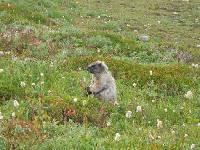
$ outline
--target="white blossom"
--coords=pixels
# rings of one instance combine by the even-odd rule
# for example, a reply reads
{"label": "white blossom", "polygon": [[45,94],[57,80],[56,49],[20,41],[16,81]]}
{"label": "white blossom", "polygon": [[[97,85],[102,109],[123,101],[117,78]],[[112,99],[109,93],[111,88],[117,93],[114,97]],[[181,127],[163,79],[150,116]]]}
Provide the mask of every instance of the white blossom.
{"label": "white blossom", "polygon": [[23,81],[20,82],[21,87],[25,87],[26,85],[27,84]]}
{"label": "white blossom", "polygon": [[37,84],[33,83],[30,85],[34,86]]}
{"label": "white blossom", "polygon": [[166,107],[164,110],[166,113],[168,111]]}
{"label": "white blossom", "polygon": [[192,91],[189,91],[183,96],[187,99],[192,99],[193,98],[193,94]]}
{"label": "white blossom", "polygon": [[18,107],[19,105],[18,101],[17,100],[14,100],[13,104],[14,102],[14,107]]}
{"label": "white blossom", "polygon": [[76,101],[79,99],[75,98],[73,100],[74,102],[78,102]]}
{"label": "white blossom", "polygon": [[141,106],[137,106],[136,108],[136,112],[142,112],[142,107]]}
{"label": "white blossom", "polygon": [[178,12],[173,12],[174,15],[178,15]]}
{"label": "white blossom", "polygon": [[118,132],[117,134],[116,132],[114,140],[117,141],[119,141],[121,136]]}
{"label": "white blossom", "polygon": [[157,128],[159,129],[163,128],[163,124],[161,120],[157,119]]}
{"label": "white blossom", "polygon": [[111,126],[111,121],[107,121],[106,126],[107,124],[107,127]]}
{"label": "white blossom", "polygon": [[44,81],[41,81],[40,84],[43,85],[44,83]]}
{"label": "white blossom", "polygon": [[185,134],[184,136],[185,138],[188,137],[188,134]]}
{"label": "white blossom", "polygon": [[192,63],[192,67],[197,68],[200,66],[197,64]]}
{"label": "white blossom", "polygon": [[200,122],[196,125],[199,127],[200,127]]}
{"label": "white blossom", "polygon": [[171,132],[173,134],[176,132],[172,129]]}
{"label": "white blossom", "polygon": [[133,87],[136,87],[138,85],[135,83],[133,83]]}
{"label": "white blossom", "polygon": [[48,90],[49,95],[51,93],[53,92],[50,90]]}
{"label": "white blossom", "polygon": [[40,76],[43,77],[45,75],[42,73],[40,73]]}
{"label": "white blossom", "polygon": [[191,150],[192,150],[197,146],[195,144],[191,144],[190,149]]}
{"label": "white blossom", "polygon": [[114,105],[117,106],[119,106],[119,103],[116,101],[114,101]]}
{"label": "white blossom", "polygon": [[1,112],[0,113],[0,120],[4,119],[3,118],[3,116]]}
{"label": "white blossom", "polygon": [[0,69],[0,73],[2,73],[4,70],[5,69]]}
{"label": "white blossom", "polygon": [[83,100],[82,104],[83,102],[83,106],[84,106],[88,103],[87,102],[86,100]]}
{"label": "white blossom", "polygon": [[152,70],[149,71],[151,77],[153,74]]}
{"label": "white blossom", "polygon": [[14,117],[16,116],[15,112],[12,112],[11,116]]}
{"label": "white blossom", "polygon": [[132,112],[131,111],[127,111],[125,116],[127,117],[125,118],[131,118],[132,114]]}

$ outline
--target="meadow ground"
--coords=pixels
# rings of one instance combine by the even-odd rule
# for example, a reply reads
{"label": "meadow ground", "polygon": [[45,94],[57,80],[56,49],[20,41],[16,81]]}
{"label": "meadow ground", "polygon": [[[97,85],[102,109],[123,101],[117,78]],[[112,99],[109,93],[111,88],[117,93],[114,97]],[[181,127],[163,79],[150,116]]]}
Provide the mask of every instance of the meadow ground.
{"label": "meadow ground", "polygon": [[[199,67],[200,57],[200,2],[196,0],[122,0],[76,0],[0,0],[0,149],[39,149],[43,150],[56,149],[81,149],[85,150],[96,149],[134,149],[138,150],[157,149],[171,149],[175,150],[186,149],[200,149],[200,71]],[[106,62],[117,82],[118,96],[118,105],[115,106],[92,97],[87,97],[84,92],[85,87],[90,81],[90,76],[85,69],[87,65],[96,60],[102,60]],[[142,34],[150,37],[146,43],[138,39]]]}

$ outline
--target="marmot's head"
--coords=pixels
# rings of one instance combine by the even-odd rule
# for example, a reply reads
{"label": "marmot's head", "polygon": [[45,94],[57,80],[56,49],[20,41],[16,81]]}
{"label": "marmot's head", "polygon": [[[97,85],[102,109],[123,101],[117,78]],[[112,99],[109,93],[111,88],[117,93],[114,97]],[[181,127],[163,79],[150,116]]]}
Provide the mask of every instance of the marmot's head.
{"label": "marmot's head", "polygon": [[98,74],[103,72],[107,72],[108,71],[108,67],[107,66],[104,62],[100,61],[96,61],[92,63],[88,66],[87,70],[91,73],[94,74]]}

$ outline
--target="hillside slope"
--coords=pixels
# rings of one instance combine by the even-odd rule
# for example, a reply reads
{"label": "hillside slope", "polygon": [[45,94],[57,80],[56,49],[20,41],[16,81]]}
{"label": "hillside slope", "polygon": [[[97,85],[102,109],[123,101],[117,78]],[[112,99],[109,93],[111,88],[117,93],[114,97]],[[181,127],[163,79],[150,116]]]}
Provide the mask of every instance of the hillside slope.
{"label": "hillside slope", "polygon": [[[139,149],[199,149],[200,134],[199,130],[200,116],[200,71],[199,67],[200,57],[200,4],[198,0],[185,1],[139,0],[141,1],[126,0],[122,1],[118,0],[79,0],[75,1],[69,0],[5,0],[0,2],[0,149],[39,149],[43,150],[48,149]],[[87,65],[96,60],[105,61],[116,80],[118,92],[118,105],[113,105],[85,95],[85,88],[90,82],[90,75],[85,69]],[[144,35],[150,39],[146,43],[140,39]]]}

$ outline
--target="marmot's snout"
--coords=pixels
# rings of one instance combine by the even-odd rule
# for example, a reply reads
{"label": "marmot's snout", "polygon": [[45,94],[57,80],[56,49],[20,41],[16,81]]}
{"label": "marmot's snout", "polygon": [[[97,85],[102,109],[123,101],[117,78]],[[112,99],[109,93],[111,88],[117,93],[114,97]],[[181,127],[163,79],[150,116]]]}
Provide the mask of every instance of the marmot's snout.
{"label": "marmot's snout", "polygon": [[95,70],[95,67],[90,65],[87,67],[87,71],[93,74],[94,74]]}

